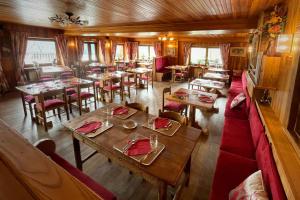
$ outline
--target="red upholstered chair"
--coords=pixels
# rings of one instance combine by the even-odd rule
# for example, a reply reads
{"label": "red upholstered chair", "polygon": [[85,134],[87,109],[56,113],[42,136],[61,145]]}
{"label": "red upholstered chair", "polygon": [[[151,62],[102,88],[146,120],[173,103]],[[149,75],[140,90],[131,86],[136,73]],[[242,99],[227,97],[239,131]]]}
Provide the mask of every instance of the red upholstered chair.
{"label": "red upholstered chair", "polygon": [[51,75],[42,75],[39,77],[39,81],[42,82],[51,81],[56,79]]}
{"label": "red upholstered chair", "polygon": [[152,81],[152,89],[153,87],[152,73],[151,75],[152,72],[148,72],[148,73],[140,75],[139,79],[143,82],[144,85],[147,85],[147,91],[149,87],[149,82]]}
{"label": "red upholstered chair", "polygon": [[117,67],[115,66],[108,66],[107,69],[108,72],[113,72],[117,70]]}
{"label": "red upholstered chair", "polygon": [[114,79],[114,77],[112,78],[111,79],[107,81],[107,84],[103,87],[102,94],[103,98],[105,94],[105,93],[109,93],[110,95],[110,102],[112,102],[114,95],[118,90],[120,92],[121,100],[123,100],[123,92],[122,83],[122,79],[118,78],[115,77]]}
{"label": "red upholstered chair", "polygon": [[189,67],[185,68],[187,69],[178,70],[176,71],[175,76],[175,80],[180,79],[178,80],[183,81],[189,77]]}
{"label": "red upholstered chair", "polygon": [[67,79],[75,77],[74,76],[73,72],[69,71],[65,72],[64,72],[60,74],[60,78],[63,79]]}
{"label": "red upholstered chair", "polygon": [[127,92],[130,99],[131,95],[130,90],[132,87],[133,89],[134,87],[137,94],[136,86],[135,88],[136,84],[135,80],[131,80],[133,79],[131,78],[135,79],[134,78],[134,74],[128,74],[128,75],[126,78],[125,76],[122,83],[123,89],[123,91],[126,92],[126,88],[127,88]]}
{"label": "red upholstered chair", "polygon": [[41,119],[43,123],[45,128],[45,131],[48,131],[47,122],[47,117],[46,112],[57,109],[58,113],[59,119],[61,119],[61,113],[60,109],[62,106],[65,110],[67,117],[68,121],[69,119],[69,115],[67,103],[67,99],[66,90],[65,89],[61,89],[57,90],[45,93],[41,93],[38,97],[38,101],[35,105],[35,112],[37,119],[38,124]]}
{"label": "red upholstered chair", "polygon": [[[72,103],[77,103],[77,105],[79,109],[79,113],[81,116],[83,106],[82,101],[86,102],[85,103],[85,108],[87,108],[88,107],[88,99],[90,102],[89,103],[94,103],[94,108],[97,109],[96,100],[96,93],[95,84],[93,81],[92,83],[82,84],[77,85],[77,89],[76,93],[73,94],[68,97],[68,101],[70,110],[70,113],[72,113]],[[93,89],[93,92],[90,92],[90,87],[94,88]],[[94,101],[91,101],[91,100],[93,97]]]}
{"label": "red upholstered chair", "polygon": [[163,91],[162,105],[162,109],[163,113],[165,111],[172,111],[177,112],[183,114],[184,110],[185,112],[185,116],[187,116],[187,105],[185,104],[180,103],[173,101],[168,101],[165,105],[165,95],[167,92],[170,96],[171,94],[171,87],[167,87],[169,88],[164,88]]}
{"label": "red upholstered chair", "polygon": [[31,95],[26,95],[23,93],[21,94],[22,98],[22,99],[24,111],[25,116],[27,116],[27,107],[26,107],[27,105],[30,112],[31,118],[33,121],[34,117],[33,110],[33,106],[35,102],[35,97]]}

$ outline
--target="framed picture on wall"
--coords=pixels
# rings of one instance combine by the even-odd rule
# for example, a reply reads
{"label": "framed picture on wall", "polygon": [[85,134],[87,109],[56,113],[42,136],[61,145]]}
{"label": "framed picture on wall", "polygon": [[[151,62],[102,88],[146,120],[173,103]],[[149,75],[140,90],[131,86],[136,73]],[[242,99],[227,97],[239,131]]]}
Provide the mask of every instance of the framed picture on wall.
{"label": "framed picture on wall", "polygon": [[230,50],[230,56],[241,57],[246,57],[247,49],[246,47],[231,47]]}

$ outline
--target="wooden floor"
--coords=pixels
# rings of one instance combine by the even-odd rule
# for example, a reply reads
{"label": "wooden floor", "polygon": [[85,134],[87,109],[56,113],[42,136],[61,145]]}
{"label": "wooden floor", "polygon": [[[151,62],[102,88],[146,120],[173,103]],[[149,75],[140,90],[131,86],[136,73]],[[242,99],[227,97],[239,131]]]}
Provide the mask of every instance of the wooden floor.
{"label": "wooden floor", "polygon": [[[194,151],[192,158],[192,167],[190,183],[189,187],[184,188],[180,199],[188,200],[197,199],[208,199],[216,162],[218,154],[224,118],[224,109],[227,98],[219,98],[214,106],[219,108],[219,113],[214,114],[197,111],[197,118],[202,126],[208,126],[209,130],[209,136],[202,135]],[[72,142],[70,132],[65,129],[57,117],[51,117],[54,125],[48,132],[44,131],[43,127],[39,126],[32,122],[29,116],[24,117],[21,101],[18,92],[11,92],[0,98],[0,117],[12,127],[16,129],[23,134],[23,136],[33,143],[42,138],[49,137],[55,140],[57,147],[57,152],[68,161],[73,164],[75,163]],[[157,199],[157,189],[146,182],[140,177],[136,175],[130,175],[128,171],[113,163],[109,163],[104,156],[97,154],[85,163],[83,167],[83,171],[95,180],[111,191],[120,199],[128,199],[132,200],[147,199]],[[171,85],[171,83],[166,83],[156,82],[153,89],[149,87],[149,92],[145,89],[139,89],[137,95],[132,95],[131,99],[126,100],[133,102],[141,102],[149,106],[149,113],[158,115],[158,109],[161,108],[162,92],[163,88]],[[172,83],[172,90],[181,87],[187,88],[187,83]],[[87,147],[82,146],[82,154],[83,158],[88,155],[92,150]],[[120,99],[117,95],[114,101],[120,103]],[[78,116],[78,112],[74,112],[73,117]],[[66,116],[63,116],[62,121],[66,121]],[[104,105],[99,102],[98,106]]]}

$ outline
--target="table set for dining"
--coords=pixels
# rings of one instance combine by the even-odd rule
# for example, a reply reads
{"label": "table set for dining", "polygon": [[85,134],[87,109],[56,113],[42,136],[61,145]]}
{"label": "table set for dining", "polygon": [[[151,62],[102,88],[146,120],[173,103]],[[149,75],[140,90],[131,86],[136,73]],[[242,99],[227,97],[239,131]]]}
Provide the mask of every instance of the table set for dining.
{"label": "table set for dining", "polygon": [[[191,164],[191,155],[200,136],[200,132],[196,129],[166,118],[158,117],[149,114],[135,109],[118,104],[111,103],[101,108],[73,119],[63,125],[72,132],[74,152],[75,152],[76,166],[82,170],[82,164],[87,160],[82,160],[80,150],[80,143],[83,143],[91,148],[107,157],[112,161],[143,177],[147,181],[157,187],[159,192],[159,199],[166,199],[167,195],[168,185],[175,187],[181,187],[178,185],[188,184],[189,180]],[[184,181],[180,181],[183,174],[185,174]],[[180,148],[177,147],[180,143]]]}

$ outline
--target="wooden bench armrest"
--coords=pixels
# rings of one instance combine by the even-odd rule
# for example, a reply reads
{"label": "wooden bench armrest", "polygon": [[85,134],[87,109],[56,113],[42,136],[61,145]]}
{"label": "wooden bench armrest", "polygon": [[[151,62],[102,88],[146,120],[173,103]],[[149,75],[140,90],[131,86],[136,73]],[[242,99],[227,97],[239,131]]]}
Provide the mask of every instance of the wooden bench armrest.
{"label": "wooden bench armrest", "polygon": [[55,153],[56,145],[54,141],[52,139],[48,138],[45,138],[40,140],[35,143],[34,142],[34,146],[44,153],[44,154],[49,155],[53,153]]}

